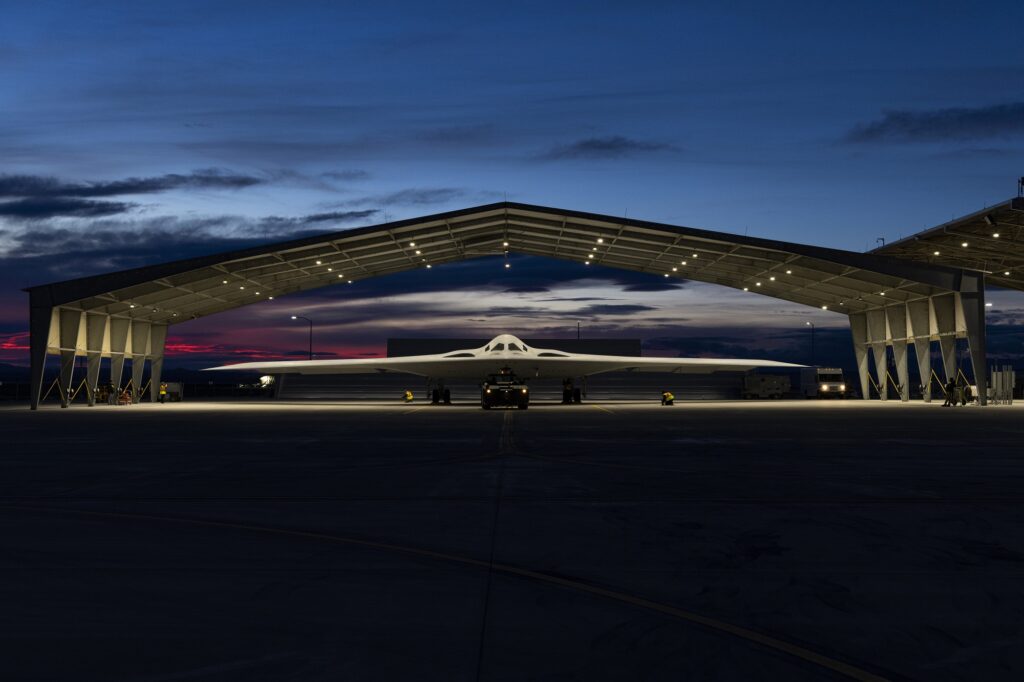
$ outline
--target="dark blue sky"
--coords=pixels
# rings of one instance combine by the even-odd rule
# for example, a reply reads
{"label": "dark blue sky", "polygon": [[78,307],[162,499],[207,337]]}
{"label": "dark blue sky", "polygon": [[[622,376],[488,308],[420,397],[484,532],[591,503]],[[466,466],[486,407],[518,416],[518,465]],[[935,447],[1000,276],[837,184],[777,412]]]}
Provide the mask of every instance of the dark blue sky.
{"label": "dark blue sky", "polygon": [[[1019,35],[1024,15],[1020,3],[689,3],[633,1],[600,3],[216,2],[136,3],[33,2],[5,6],[0,35],[0,360],[17,361],[27,323],[21,286],[306,232],[340,229],[499,200],[513,200],[862,250],[1008,198],[1024,168],[1024,58]],[[438,287],[421,272],[400,281],[414,293],[433,290],[430,310],[386,281],[303,297],[287,305],[318,311],[328,347],[371,352],[396,328],[423,333],[470,335],[510,325],[521,333],[572,326],[580,316],[598,333],[664,338],[721,335],[741,339],[743,325],[788,333],[810,315],[824,325],[844,326],[844,319],[699,284],[664,292],[635,291],[636,279],[579,271],[571,265],[518,262],[531,271],[529,287],[485,261],[453,270]],[[286,317],[263,308],[178,327],[181,342],[202,338],[228,353],[232,329],[253,330],[269,352],[291,343]],[[554,319],[490,315],[495,309],[548,310],[552,299],[582,298],[583,289],[603,302],[562,300]],[[405,323],[378,322],[354,311],[374,308],[404,317]],[[1016,297],[995,298],[1006,311],[1021,307]]]}

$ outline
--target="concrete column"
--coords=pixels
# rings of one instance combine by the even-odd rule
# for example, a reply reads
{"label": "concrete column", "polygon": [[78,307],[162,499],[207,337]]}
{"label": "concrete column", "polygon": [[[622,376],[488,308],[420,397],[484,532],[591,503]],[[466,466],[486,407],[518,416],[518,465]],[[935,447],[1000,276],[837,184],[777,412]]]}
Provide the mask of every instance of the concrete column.
{"label": "concrete column", "polygon": [[122,385],[123,371],[129,334],[131,325],[131,320],[123,318],[111,318],[110,328],[111,364],[110,370],[111,382],[117,395],[121,393]]}
{"label": "concrete column", "polygon": [[100,314],[86,313],[87,368],[88,405],[92,407],[95,403],[95,395],[98,384],[101,360],[107,325],[108,316]]}
{"label": "concrete column", "polygon": [[936,328],[939,336],[940,348],[943,360],[945,380],[955,379],[957,366],[956,357],[956,300],[953,294],[932,297],[932,304],[935,315]]}
{"label": "concrete column", "polygon": [[980,405],[987,405],[987,368],[986,343],[985,300],[983,284],[979,291],[962,291],[960,297],[967,333],[971,362],[978,393],[978,400]]}
{"label": "concrete column", "polygon": [[875,371],[879,393],[879,399],[883,401],[887,400],[888,394],[888,388],[886,346],[884,343],[871,344],[875,362]]}
{"label": "concrete column", "polygon": [[888,390],[886,354],[886,346],[890,338],[887,327],[887,321],[884,309],[868,310],[866,314],[869,339],[875,360],[875,371],[880,400],[886,400],[888,396]]}
{"label": "concrete column", "polygon": [[904,402],[909,401],[910,388],[909,384],[908,345],[906,341],[894,341],[892,345],[897,372],[897,380],[899,384],[900,400]]}
{"label": "concrete column", "polygon": [[53,309],[49,304],[48,299],[39,292],[31,292],[30,297],[30,409],[34,410],[38,409],[42,388]]}
{"label": "concrete column", "polygon": [[892,344],[897,372],[897,380],[899,384],[900,399],[904,402],[909,401],[909,377],[907,351],[907,310],[905,305],[896,305],[885,308],[889,333],[892,339]]}
{"label": "concrete column", "polygon": [[83,312],[77,310],[59,309],[59,336],[61,364],[60,369],[59,387],[61,391],[61,406],[65,408],[69,407],[73,388],[74,375],[74,367],[78,345],[78,339]]}
{"label": "concrete column", "polygon": [[910,323],[910,333],[913,338],[914,348],[921,380],[924,402],[930,402],[932,397],[931,386],[931,359],[930,355],[931,347],[930,339],[931,333],[930,305],[928,300],[911,301],[907,305],[907,310]]}
{"label": "concrete column", "polygon": [[939,338],[940,350],[943,361],[945,379],[947,382],[951,379],[956,380],[957,374],[956,339],[952,336],[942,336]]}
{"label": "concrete column", "polygon": [[866,316],[862,313],[856,313],[849,316],[850,327],[853,340],[854,351],[858,369],[862,399],[868,399],[870,395],[869,372],[869,365],[867,347],[867,325]]}
{"label": "concrete column", "polygon": [[923,402],[930,402],[932,397],[931,376],[931,342],[926,338],[916,338],[914,344],[915,353],[922,385],[923,397]]}
{"label": "concrete column", "polygon": [[164,356],[164,352],[167,330],[167,325],[159,324],[153,324],[151,328],[150,337],[151,368],[150,395],[151,402],[157,402],[159,395],[159,385],[161,381]]}
{"label": "concrete column", "polygon": [[151,323],[133,320],[131,327],[132,351],[132,394],[134,403],[140,402],[141,398],[142,381],[144,377],[145,362],[148,351]]}

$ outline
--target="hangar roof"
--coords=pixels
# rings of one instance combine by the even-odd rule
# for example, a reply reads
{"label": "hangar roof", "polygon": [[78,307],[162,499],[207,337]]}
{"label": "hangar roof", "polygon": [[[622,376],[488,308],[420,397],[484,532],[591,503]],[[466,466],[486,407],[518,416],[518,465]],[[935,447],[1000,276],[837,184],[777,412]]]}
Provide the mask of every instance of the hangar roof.
{"label": "hangar roof", "polygon": [[988,284],[1024,291],[1024,198],[1018,197],[875,249],[871,253],[960,268],[974,269],[985,272]]}
{"label": "hangar roof", "polygon": [[[302,291],[467,259],[510,252],[563,259],[661,275],[673,279],[709,282],[839,312],[850,313],[958,289],[962,271],[933,261],[916,263],[887,252],[866,254],[609,216],[508,202],[503,202],[363,228],[344,230],[307,238],[31,287],[33,305],[59,306],[165,324],[173,324]],[[1016,238],[1021,225],[1017,207],[1009,206],[997,215],[1000,227]]]}

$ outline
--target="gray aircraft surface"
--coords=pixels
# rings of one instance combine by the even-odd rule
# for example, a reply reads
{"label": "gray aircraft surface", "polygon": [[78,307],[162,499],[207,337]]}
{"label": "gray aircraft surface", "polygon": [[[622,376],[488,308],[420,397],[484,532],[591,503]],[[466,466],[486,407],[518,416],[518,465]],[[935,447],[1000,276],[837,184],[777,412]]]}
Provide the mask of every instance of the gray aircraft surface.
{"label": "gray aircraft surface", "polygon": [[[380,358],[253,362],[234,364],[211,368],[206,371],[250,371],[271,374],[354,374],[397,373],[416,375],[435,381],[441,386],[446,379],[478,379],[483,381],[482,402],[485,408],[488,384],[516,382],[516,395],[527,395],[525,381],[534,378],[575,378],[616,371],[703,374],[721,371],[746,371],[758,368],[797,368],[803,365],[761,359],[738,359],[622,356],[570,353],[558,350],[531,347],[512,334],[500,334],[483,346],[438,354]],[[574,402],[580,402],[577,391]],[[448,394],[441,388],[446,398]]]}

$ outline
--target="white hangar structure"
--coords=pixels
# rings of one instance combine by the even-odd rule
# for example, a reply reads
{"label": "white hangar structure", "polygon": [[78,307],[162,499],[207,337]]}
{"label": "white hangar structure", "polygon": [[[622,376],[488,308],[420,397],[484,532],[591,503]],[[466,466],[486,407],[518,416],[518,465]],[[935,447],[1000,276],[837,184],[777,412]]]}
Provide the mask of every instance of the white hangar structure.
{"label": "white hangar structure", "polygon": [[[932,377],[932,343],[940,345],[944,377],[956,372],[956,339],[966,337],[982,404],[986,395],[985,283],[1024,290],[1024,198],[1018,197],[867,253],[862,253],[506,201],[406,220],[30,287],[31,408],[36,409],[45,390],[56,390],[65,407],[84,390],[88,404],[94,404],[103,358],[109,358],[110,383],[118,388],[130,384],[137,399],[143,394],[146,363],[150,365],[149,395],[155,397],[162,369],[169,326],[303,291],[479,257],[515,253],[602,265],[677,279],[707,282],[848,315],[863,396],[868,397],[873,383],[880,398],[909,399],[909,349],[912,345],[920,377]],[[60,372],[53,383],[44,387],[44,367],[48,354],[60,356]],[[886,369],[891,346],[898,376],[890,380]],[[76,358],[86,357],[85,377],[75,377]],[[931,381],[924,386],[924,401],[931,398]],[[130,376],[124,376],[125,360],[131,360]]]}

